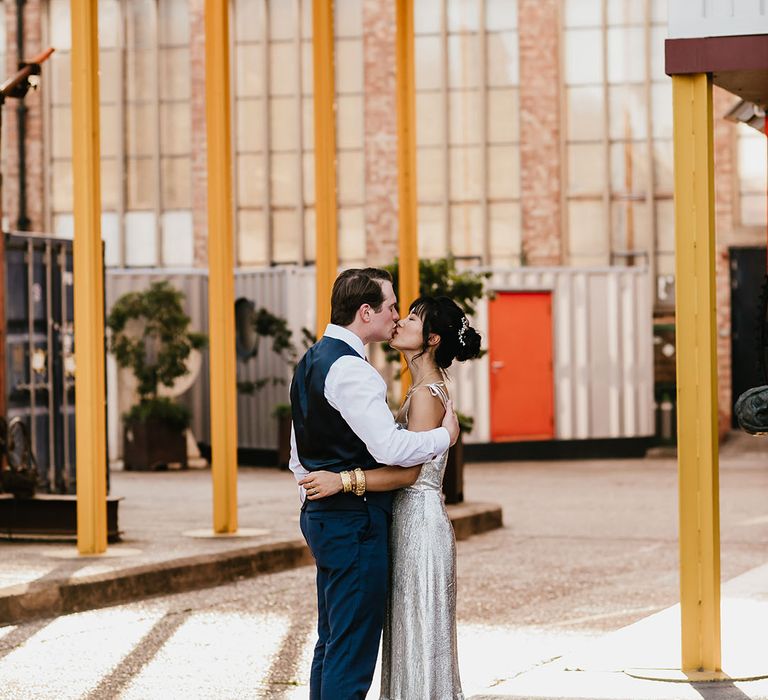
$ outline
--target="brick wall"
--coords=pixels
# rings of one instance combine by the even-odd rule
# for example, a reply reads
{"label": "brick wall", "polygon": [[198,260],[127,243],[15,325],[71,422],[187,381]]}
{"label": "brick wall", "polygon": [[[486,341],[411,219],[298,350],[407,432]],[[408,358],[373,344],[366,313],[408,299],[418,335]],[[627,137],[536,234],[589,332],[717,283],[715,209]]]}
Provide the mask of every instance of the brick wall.
{"label": "brick wall", "polygon": [[559,265],[562,261],[561,212],[560,193],[561,189],[559,67],[559,0],[518,0],[518,19],[520,55],[520,100],[522,251],[523,259],[530,265]]}
{"label": "brick wall", "polygon": [[398,191],[396,102],[395,3],[376,0],[363,0],[364,102],[365,174],[365,217],[367,262],[372,265],[388,264],[396,257],[398,245]]}
{"label": "brick wall", "polygon": [[[28,222],[23,228],[40,232],[45,231],[44,210],[43,106],[41,90],[28,92],[23,103],[27,109],[26,120],[26,211]],[[9,98],[3,108],[2,148],[3,152],[2,193],[3,214],[7,219],[11,230],[18,230],[20,177],[19,173],[17,108],[20,100]],[[27,0],[24,9],[24,59],[32,58],[41,51],[42,21],[42,0]],[[5,1],[7,58],[2,80],[14,74],[18,68],[16,29],[16,3]],[[51,77],[50,72],[43,67],[42,90]]]}

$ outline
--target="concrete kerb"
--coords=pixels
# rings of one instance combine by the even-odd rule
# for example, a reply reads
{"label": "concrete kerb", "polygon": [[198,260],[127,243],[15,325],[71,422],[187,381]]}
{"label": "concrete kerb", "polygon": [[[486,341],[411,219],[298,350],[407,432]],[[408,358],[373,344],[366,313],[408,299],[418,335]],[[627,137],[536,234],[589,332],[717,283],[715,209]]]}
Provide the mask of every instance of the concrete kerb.
{"label": "concrete kerb", "polygon": [[[113,571],[74,578],[55,578],[0,588],[0,625],[11,624],[114,605],[153,596],[170,594],[216,586],[242,579],[312,564],[313,560],[304,540],[294,539],[191,556],[173,558]],[[464,539],[502,526],[502,510],[497,504],[468,503],[447,507],[458,539]]]}

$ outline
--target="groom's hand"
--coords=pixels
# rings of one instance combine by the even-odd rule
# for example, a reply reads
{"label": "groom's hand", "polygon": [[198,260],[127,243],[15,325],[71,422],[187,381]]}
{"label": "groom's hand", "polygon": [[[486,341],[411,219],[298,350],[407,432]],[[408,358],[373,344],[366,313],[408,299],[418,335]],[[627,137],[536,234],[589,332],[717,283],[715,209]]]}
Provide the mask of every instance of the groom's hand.
{"label": "groom's hand", "polygon": [[441,425],[448,430],[450,437],[450,445],[454,445],[458,439],[459,433],[459,423],[453,405],[453,401],[449,400],[446,404],[446,411]]}

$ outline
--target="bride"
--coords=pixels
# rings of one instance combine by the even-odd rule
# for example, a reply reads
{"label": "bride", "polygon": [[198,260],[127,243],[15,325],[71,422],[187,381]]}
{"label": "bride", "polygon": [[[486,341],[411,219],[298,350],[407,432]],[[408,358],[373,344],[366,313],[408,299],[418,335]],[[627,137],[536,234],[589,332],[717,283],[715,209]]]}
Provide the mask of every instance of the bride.
{"label": "bride", "polygon": [[[454,534],[442,498],[441,490],[448,452],[413,468],[385,467],[366,472],[366,489],[370,491],[398,490],[394,500],[390,540],[391,582],[383,635],[381,700],[421,700],[428,698],[463,700],[458,667],[456,636],[456,555]],[[412,304],[407,317],[399,321],[391,345],[403,353],[411,375],[412,385],[395,419],[412,431],[430,430],[441,424],[448,398],[445,371],[455,359],[462,361],[477,357],[480,351],[480,335],[471,327],[461,308],[447,297],[421,297]],[[339,475],[329,472],[315,472],[315,484],[322,478],[322,497],[341,490]]]}

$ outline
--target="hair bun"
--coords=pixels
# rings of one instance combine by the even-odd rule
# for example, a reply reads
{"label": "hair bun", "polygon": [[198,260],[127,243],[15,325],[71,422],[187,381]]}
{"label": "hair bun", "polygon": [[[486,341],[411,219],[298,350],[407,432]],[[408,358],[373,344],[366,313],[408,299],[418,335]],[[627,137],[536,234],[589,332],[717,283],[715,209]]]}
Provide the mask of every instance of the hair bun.
{"label": "hair bun", "polygon": [[459,332],[459,340],[456,353],[456,359],[463,361],[473,359],[479,356],[481,348],[481,336],[473,327],[466,324]]}

